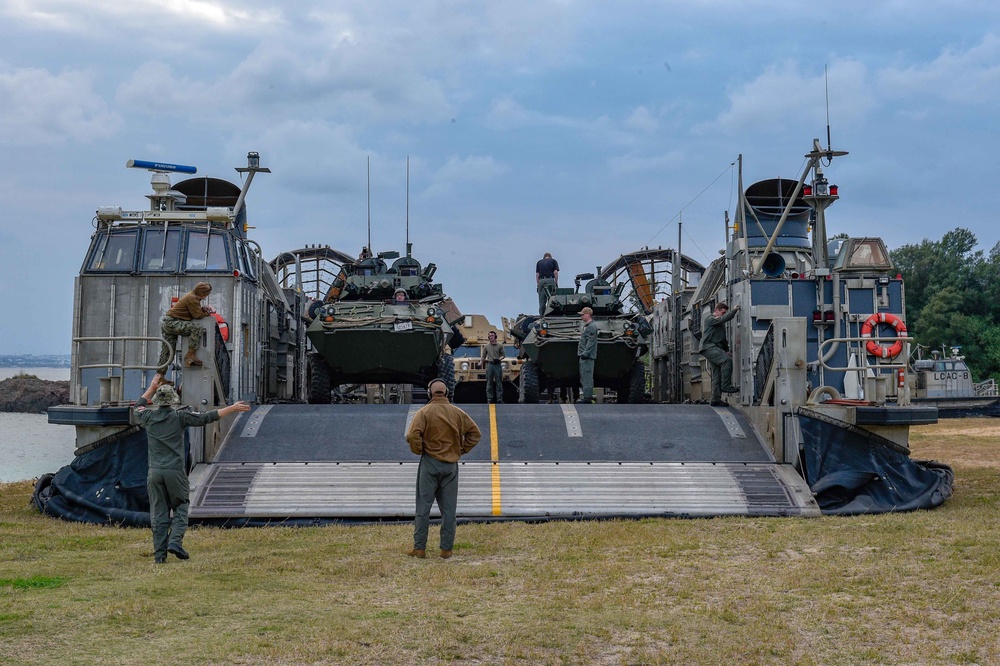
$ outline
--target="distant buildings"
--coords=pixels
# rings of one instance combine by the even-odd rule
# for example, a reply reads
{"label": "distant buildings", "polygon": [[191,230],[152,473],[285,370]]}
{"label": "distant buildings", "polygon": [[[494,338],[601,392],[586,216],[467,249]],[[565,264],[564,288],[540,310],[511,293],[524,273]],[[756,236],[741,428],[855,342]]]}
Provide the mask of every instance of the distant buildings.
{"label": "distant buildings", "polygon": [[42,367],[71,368],[71,355],[0,355],[0,368],[38,368]]}

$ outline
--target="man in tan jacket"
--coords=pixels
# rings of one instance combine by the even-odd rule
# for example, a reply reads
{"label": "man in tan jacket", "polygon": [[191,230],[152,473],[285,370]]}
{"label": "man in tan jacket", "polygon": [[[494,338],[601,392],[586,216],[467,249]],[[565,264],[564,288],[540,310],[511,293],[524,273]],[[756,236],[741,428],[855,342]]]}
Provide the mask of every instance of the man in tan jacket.
{"label": "man in tan jacket", "polygon": [[201,301],[210,295],[212,288],[208,282],[199,282],[193,289],[178,300],[167,312],[161,321],[162,336],[170,346],[162,345],[158,365],[158,373],[165,374],[170,361],[170,348],[176,349],[179,336],[183,335],[188,336],[188,350],[184,360],[184,366],[202,366],[202,361],[197,358],[197,352],[203,328],[193,321],[213,315],[215,310],[208,306],[202,306]]}
{"label": "man in tan jacket", "polygon": [[481,440],[481,431],[469,415],[449,402],[447,385],[440,379],[435,379],[427,386],[432,400],[416,412],[407,433],[406,438],[413,453],[420,456],[416,486],[416,505],[414,531],[414,548],[408,554],[413,557],[425,558],[430,509],[436,499],[442,518],[440,537],[440,556],[446,559],[451,557],[455,537],[458,487],[458,460]]}

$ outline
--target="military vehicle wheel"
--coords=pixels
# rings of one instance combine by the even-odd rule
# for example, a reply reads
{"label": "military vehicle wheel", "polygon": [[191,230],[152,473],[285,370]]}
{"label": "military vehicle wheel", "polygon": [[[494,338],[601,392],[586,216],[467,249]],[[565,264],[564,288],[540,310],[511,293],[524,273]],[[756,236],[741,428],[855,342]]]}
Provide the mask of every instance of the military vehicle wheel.
{"label": "military vehicle wheel", "polygon": [[308,400],[309,404],[330,404],[331,400],[331,371],[329,366],[320,354],[311,354],[308,359]]}
{"label": "military vehicle wheel", "polygon": [[645,398],[645,367],[644,363],[640,361],[636,361],[632,366],[623,381],[618,394],[618,402],[621,404],[627,403],[632,404],[638,404],[643,402]]}
{"label": "military vehicle wheel", "polygon": [[438,362],[438,377],[444,381],[449,391],[449,396],[454,397],[456,383],[454,361],[453,355],[449,354],[443,354]]}
{"label": "military vehicle wheel", "polygon": [[539,400],[539,372],[538,367],[533,361],[527,361],[522,365],[520,373],[520,384],[521,402],[525,404],[537,404]]}

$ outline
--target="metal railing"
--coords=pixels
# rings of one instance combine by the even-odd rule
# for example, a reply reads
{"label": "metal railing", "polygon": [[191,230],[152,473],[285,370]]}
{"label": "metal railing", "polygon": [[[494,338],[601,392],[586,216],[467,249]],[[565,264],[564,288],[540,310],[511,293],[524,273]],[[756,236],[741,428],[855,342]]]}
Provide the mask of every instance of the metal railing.
{"label": "metal railing", "polygon": [[[82,370],[104,368],[120,370],[122,374],[101,378],[101,403],[122,402],[124,398],[124,388],[123,375],[125,370],[157,370],[160,366],[152,365],[130,364],[126,362],[128,342],[137,342],[146,343],[155,341],[167,346],[170,350],[170,359],[174,356],[175,350],[164,338],[151,336],[97,336],[93,337],[74,337],[72,341],[76,347],[76,358],[80,359],[80,344],[91,342],[109,342],[114,343],[121,342],[120,362],[111,361],[104,363],[94,363],[77,366],[77,386],[83,391],[87,390],[82,386]],[[85,404],[87,404],[82,395],[77,397]]]}

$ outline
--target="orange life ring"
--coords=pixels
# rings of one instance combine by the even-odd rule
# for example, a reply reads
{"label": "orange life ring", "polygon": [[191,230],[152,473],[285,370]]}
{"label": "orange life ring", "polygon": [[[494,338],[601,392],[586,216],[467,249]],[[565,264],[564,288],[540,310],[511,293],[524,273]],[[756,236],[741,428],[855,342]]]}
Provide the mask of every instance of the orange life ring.
{"label": "orange life ring", "polygon": [[[893,327],[898,338],[905,338],[907,333],[905,324],[901,318],[890,313],[877,313],[870,316],[863,324],[861,330],[861,337],[870,338],[880,323],[887,324]],[[893,343],[887,346],[881,345],[874,340],[869,340],[866,344],[866,351],[871,355],[882,358],[894,358],[902,352],[903,341],[898,339]]]}
{"label": "orange life ring", "polygon": [[212,317],[216,320],[222,339],[227,343],[229,339],[229,328],[227,323],[220,314],[216,313],[212,313]]}

